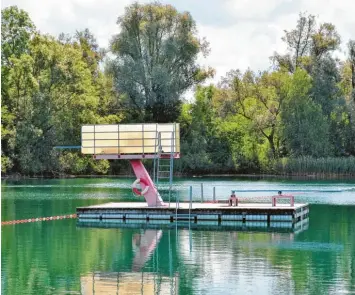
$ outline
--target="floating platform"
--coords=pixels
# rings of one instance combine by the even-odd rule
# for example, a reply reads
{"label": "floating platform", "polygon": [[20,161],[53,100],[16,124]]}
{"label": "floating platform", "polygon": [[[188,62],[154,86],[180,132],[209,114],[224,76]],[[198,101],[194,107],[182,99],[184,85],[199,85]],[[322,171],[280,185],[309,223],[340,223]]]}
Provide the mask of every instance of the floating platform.
{"label": "floating platform", "polygon": [[77,227],[82,228],[100,228],[104,229],[117,228],[124,228],[149,230],[168,230],[183,229],[188,230],[211,231],[241,231],[264,232],[293,233],[298,234],[308,229],[309,223],[309,217],[295,223],[287,222],[271,222],[268,224],[267,222],[247,221],[243,223],[242,221],[226,221],[222,222],[214,221],[201,221],[197,223],[189,221],[180,221],[178,220],[173,222],[167,221],[157,223],[153,220],[149,222],[142,220],[133,220],[125,221],[121,219],[107,219],[103,220],[95,219],[81,219],[77,221]]}
{"label": "floating platform", "polygon": [[134,202],[122,202],[116,203],[112,202],[103,204],[77,208],[78,223],[80,226],[91,225],[99,222],[102,227],[112,227],[114,223],[128,226],[139,224],[146,224],[146,228],[155,228],[160,225],[171,226],[175,223],[179,224],[184,227],[188,226],[201,227],[243,227],[248,226],[252,227],[277,228],[297,228],[308,223],[309,208],[308,204],[295,204],[291,207],[290,204],[278,204],[275,206],[265,203],[240,203],[237,207],[232,207],[224,203],[191,203],[187,202],[173,203],[166,207],[148,207],[146,203]]}

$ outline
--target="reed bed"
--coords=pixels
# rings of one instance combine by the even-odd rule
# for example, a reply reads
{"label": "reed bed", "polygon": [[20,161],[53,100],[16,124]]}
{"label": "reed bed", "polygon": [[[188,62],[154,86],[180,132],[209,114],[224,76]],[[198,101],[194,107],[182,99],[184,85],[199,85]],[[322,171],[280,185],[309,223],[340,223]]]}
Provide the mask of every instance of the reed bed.
{"label": "reed bed", "polygon": [[283,158],[276,160],[273,164],[272,168],[274,173],[278,174],[301,175],[309,174],[340,175],[355,175],[355,157],[336,157],[316,158],[305,156],[306,157],[290,158]]}

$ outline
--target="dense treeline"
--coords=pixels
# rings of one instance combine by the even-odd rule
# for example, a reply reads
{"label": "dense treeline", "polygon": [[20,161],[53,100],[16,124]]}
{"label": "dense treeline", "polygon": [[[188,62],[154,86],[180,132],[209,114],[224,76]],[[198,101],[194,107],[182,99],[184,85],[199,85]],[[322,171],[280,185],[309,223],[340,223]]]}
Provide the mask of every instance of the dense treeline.
{"label": "dense treeline", "polygon": [[[275,52],[271,58],[272,70],[259,72],[232,69],[217,85],[203,85],[206,80],[214,75],[214,69],[199,66],[196,59],[200,54],[207,55],[210,49],[207,40],[199,38],[195,22],[188,12],[179,13],[174,7],[157,3],[142,5],[136,3],[127,7],[124,15],[118,18],[119,34],[112,36],[109,48],[100,48],[91,32],[87,28],[71,36],[62,34],[57,38],[39,33],[26,12],[14,6],[2,10],[1,112],[2,116],[1,141],[2,145],[1,166],[3,174],[47,175],[70,174],[118,174],[127,170],[127,163],[119,162],[95,161],[74,150],[57,151],[53,146],[80,145],[80,124],[111,124],[137,122],[181,122],[182,159],[176,162],[176,171],[182,173],[322,173],[355,174],[355,41],[347,41],[347,60],[336,60],[333,53],[340,48],[341,39],[334,25],[329,23],[318,23],[314,16],[301,14],[295,28],[285,32],[283,39],[289,50],[284,54]],[[189,89],[195,90],[193,102],[182,101],[182,94]]]}

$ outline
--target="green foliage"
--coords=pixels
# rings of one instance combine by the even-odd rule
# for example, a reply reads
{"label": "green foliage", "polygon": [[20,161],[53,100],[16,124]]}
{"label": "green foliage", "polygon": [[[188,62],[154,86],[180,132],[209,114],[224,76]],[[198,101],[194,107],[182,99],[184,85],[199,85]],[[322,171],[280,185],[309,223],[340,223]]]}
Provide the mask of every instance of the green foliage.
{"label": "green foliage", "polygon": [[79,175],[94,174],[107,174],[109,167],[109,163],[107,160],[97,161],[93,159],[89,156],[84,156],[77,153],[65,152],[59,156],[59,171],[62,173],[70,174],[70,173]]}
{"label": "green foliage", "polygon": [[286,145],[290,153],[290,155],[295,157],[305,155],[320,157],[328,154],[330,146],[329,143],[329,126],[327,121],[322,112],[320,105],[316,104],[309,96],[309,92],[312,86],[310,78],[304,70],[297,70],[293,77],[289,95],[285,105],[285,111],[282,115]]}
{"label": "green foliage", "polygon": [[1,36],[2,50],[1,54],[3,63],[8,65],[11,63],[8,59],[12,56],[19,57],[28,50],[28,43],[31,37],[35,30],[35,27],[28,14],[28,13],[23,10],[19,9],[15,6],[10,6],[10,7],[3,9],[1,15]]}
{"label": "green foliage", "polygon": [[[350,40],[348,44],[349,54],[349,59],[351,70],[352,77],[351,78],[351,85],[354,92],[355,86],[355,40]],[[355,95],[354,97],[354,102],[355,100]]]}
{"label": "green foliage", "polygon": [[219,97],[216,98],[216,105],[220,113],[233,114],[237,114],[236,118],[237,120],[241,117],[249,121],[248,129],[253,132],[255,137],[262,137],[269,142],[270,157],[278,157],[280,152],[279,145],[280,147],[280,116],[282,112],[284,102],[287,96],[290,78],[288,74],[283,72],[264,73],[257,75],[250,71],[246,71],[243,75],[238,71],[232,71],[227,76],[222,85],[224,90],[219,93]]}
{"label": "green foliage", "polygon": [[[275,53],[272,58],[277,70],[261,72],[231,70],[219,85],[200,86],[202,82],[213,75],[213,70],[203,68],[197,64],[198,54],[208,55],[208,42],[198,37],[196,25],[189,12],[179,13],[172,5],[134,3],[126,8],[125,13],[117,19],[121,31],[111,39],[110,49],[114,56],[113,61],[106,55],[107,49],[100,48],[93,34],[87,29],[76,32],[73,36],[62,34],[57,38],[39,33],[26,12],[14,6],[2,10],[1,142],[2,146],[1,162],[3,174],[20,173],[28,175],[89,174],[121,173],[129,169],[126,162],[96,161],[77,152],[58,151],[52,148],[58,145],[80,145],[80,124],[109,124],[143,122],[180,122],[182,159],[175,164],[176,171],[183,173],[254,173],[265,172],[300,173],[304,172],[325,173],[351,173],[355,151],[355,42],[348,42],[348,59],[341,62],[331,57],[331,53],[339,47],[340,37],[334,25],[329,23],[318,24],[314,16],[301,14],[295,29],[286,31],[283,39],[289,50],[284,54]],[[195,93],[193,102],[183,102],[182,94],[193,87]]]}
{"label": "green foliage", "polygon": [[337,49],[340,44],[340,37],[334,25],[330,23],[322,23],[318,25],[314,15],[307,15],[304,13],[300,13],[296,28],[290,31],[285,31],[285,36],[281,39],[288,45],[288,54],[283,54],[274,53],[271,59],[278,69],[290,71],[290,73],[293,73],[300,67],[311,73],[313,63],[317,61],[328,53]]}
{"label": "green foliage", "polygon": [[5,156],[2,155],[1,158],[1,171],[2,173],[6,173],[9,169],[11,169],[13,165],[12,162],[9,157]]}
{"label": "green foliage", "polygon": [[186,105],[183,109],[179,118],[182,124],[182,141],[181,150],[183,157],[177,168],[182,172],[189,173],[218,173],[229,172],[233,170],[233,164],[229,146],[226,140],[225,134],[216,128],[215,120],[216,120],[212,105],[212,99],[215,92],[215,87],[211,86],[205,87],[198,86],[196,92],[196,101],[192,106]]}
{"label": "green foliage", "polygon": [[116,58],[110,63],[110,69],[115,78],[115,85],[117,92],[123,94],[123,101],[132,120],[137,120],[141,122],[173,122],[178,118],[181,107],[181,95],[192,86],[203,81],[212,74],[211,70],[205,71],[195,63],[198,53],[207,54],[207,43],[198,39],[196,25],[190,14],[186,12],[180,13],[170,5],[164,5],[157,3],[143,5],[135,3],[126,8],[124,15],[118,18],[117,23],[120,27],[120,33],[112,38],[111,49]]}
{"label": "green foliage", "polygon": [[[33,32],[31,36],[24,34],[23,43],[18,43],[26,49],[19,54],[13,54],[3,61],[8,68],[5,74],[6,88],[6,95],[3,101],[2,142],[4,155],[7,163],[13,163],[13,170],[28,174],[54,174],[61,168],[57,153],[52,148],[57,145],[77,145],[80,141],[80,125],[87,123],[116,123],[123,117],[117,111],[117,102],[110,87],[112,80],[109,76],[105,76],[100,70],[98,53],[93,36],[87,30],[82,33],[78,33],[73,42],[63,42],[52,37],[43,35]],[[7,39],[2,45],[4,50],[17,38],[17,32],[28,31],[30,20],[25,21],[21,20],[26,13],[16,8],[4,9],[3,14],[15,24],[25,26],[12,30],[7,30]],[[108,169],[108,165],[101,163],[92,164],[85,163],[91,167],[84,171],[96,171],[103,174]],[[81,173],[81,164],[78,158],[78,165],[73,165],[70,171],[74,173]],[[5,165],[8,169],[11,165]]]}

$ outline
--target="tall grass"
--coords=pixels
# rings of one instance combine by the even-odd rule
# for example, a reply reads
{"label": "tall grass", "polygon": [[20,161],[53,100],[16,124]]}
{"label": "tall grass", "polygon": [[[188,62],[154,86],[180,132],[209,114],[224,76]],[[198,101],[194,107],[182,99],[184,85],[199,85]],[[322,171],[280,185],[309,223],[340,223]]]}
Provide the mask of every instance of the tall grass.
{"label": "tall grass", "polygon": [[300,175],[311,174],[323,174],[327,175],[331,174],[344,175],[355,175],[355,157],[338,157],[316,158],[305,156],[306,157],[290,158],[282,158],[275,161],[272,166],[273,172],[280,174]]}

